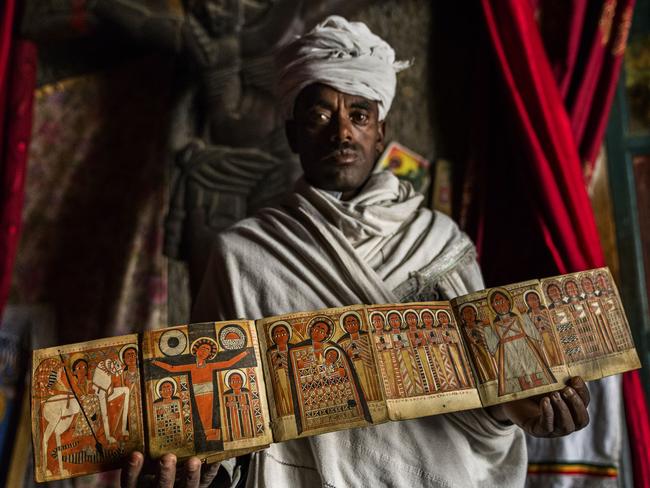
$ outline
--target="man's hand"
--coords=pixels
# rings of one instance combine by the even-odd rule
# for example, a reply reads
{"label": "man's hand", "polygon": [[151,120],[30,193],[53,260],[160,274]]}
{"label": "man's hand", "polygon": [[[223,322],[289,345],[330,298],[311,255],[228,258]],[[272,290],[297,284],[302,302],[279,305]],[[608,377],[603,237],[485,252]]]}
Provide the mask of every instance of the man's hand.
{"label": "man's hand", "polygon": [[527,433],[536,437],[560,437],[581,429],[589,424],[589,415],[587,409],[590,399],[589,392],[585,383],[580,377],[573,377],[568,381],[568,385],[559,391],[548,394],[515,401],[503,404],[501,412],[490,411],[498,420],[509,420],[523,429]]}
{"label": "man's hand", "polygon": [[122,468],[121,477],[121,488],[134,488],[142,486],[154,486],[158,488],[171,488],[176,484],[189,488],[207,488],[217,475],[219,464],[202,465],[201,461],[195,457],[188,459],[183,467],[177,471],[177,460],[174,454],[164,454],[153,469],[156,474],[148,475],[143,474],[144,456],[139,452],[133,452],[130,456],[126,465]]}

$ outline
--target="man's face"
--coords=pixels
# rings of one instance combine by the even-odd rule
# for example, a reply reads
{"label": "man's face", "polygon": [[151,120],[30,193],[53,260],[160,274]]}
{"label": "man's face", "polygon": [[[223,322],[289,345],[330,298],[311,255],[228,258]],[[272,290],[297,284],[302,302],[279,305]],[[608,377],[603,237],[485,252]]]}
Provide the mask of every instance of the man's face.
{"label": "man's face", "polygon": [[170,382],[166,381],[160,386],[160,393],[162,398],[165,399],[171,399],[173,395],[174,389],[173,385]]}
{"label": "man's face", "polygon": [[135,349],[128,348],[124,353],[124,361],[127,366],[131,369],[133,369],[137,367],[137,354],[135,350]]}
{"label": "man's face", "polygon": [[532,292],[527,295],[525,299],[528,306],[532,309],[536,309],[540,307],[540,300],[537,294]]}
{"label": "man's face", "polygon": [[470,306],[466,306],[461,312],[462,317],[465,323],[472,324],[476,321],[476,311]]}
{"label": "man's face", "polygon": [[579,294],[577,284],[573,281],[568,281],[565,286],[565,289],[567,293],[570,297],[575,297]]}
{"label": "man's face", "polygon": [[552,301],[557,303],[557,302],[561,301],[562,295],[560,290],[558,286],[554,285],[550,285],[547,289],[547,292]]}
{"label": "man's face", "polygon": [[86,362],[84,361],[79,361],[74,365],[74,369],[73,373],[78,380],[82,378],[86,378],[87,376],[87,372],[88,366]]}
{"label": "man's face", "polygon": [[413,313],[408,313],[405,318],[406,318],[407,323],[410,328],[415,328],[417,325],[418,320],[417,319],[417,315]]}
{"label": "man's face", "polygon": [[389,325],[390,325],[392,329],[399,329],[401,326],[401,318],[398,314],[394,313],[388,316]]}
{"label": "man's face", "polygon": [[202,344],[197,348],[196,352],[196,356],[200,359],[205,361],[210,355],[212,350],[209,344]]}
{"label": "man's face", "polygon": [[438,316],[439,321],[442,326],[446,326],[448,325],[450,321],[449,317],[445,312],[441,312]]}
{"label": "man's face", "polygon": [[585,293],[592,293],[594,292],[594,288],[593,283],[588,277],[586,277],[582,279],[581,283]]}
{"label": "man's face", "polygon": [[296,99],[294,111],[294,120],[287,122],[286,129],[288,140],[293,151],[299,155],[306,180],[311,184],[322,189],[343,192],[343,198],[350,198],[366,182],[373,168],[379,153],[383,150],[384,130],[384,123],[378,120],[378,106],[376,101],[372,101],[359,96],[345,94],[323,84],[314,84],[305,88]]}
{"label": "man's face", "polygon": [[229,383],[230,387],[234,390],[240,390],[243,384],[243,380],[242,377],[238,374],[232,374],[229,379]]}
{"label": "man's face", "polygon": [[352,334],[357,333],[359,330],[359,323],[357,318],[354,315],[350,315],[345,318],[344,323],[346,331]]}
{"label": "man's face", "polygon": [[276,326],[273,332],[273,341],[278,345],[286,345],[288,341],[289,337],[288,330],[283,326]]}
{"label": "man's face", "polygon": [[434,322],[434,320],[433,315],[429,312],[424,312],[422,315],[422,319],[426,328],[431,328]]}
{"label": "man's face", "polygon": [[510,302],[506,296],[500,293],[497,293],[493,295],[492,301],[492,305],[495,311],[500,314],[507,314],[510,310]]}
{"label": "man's face", "polygon": [[327,337],[329,330],[328,326],[322,322],[318,322],[312,327],[311,332],[311,339],[316,342],[321,342]]}
{"label": "man's face", "polygon": [[334,364],[338,358],[338,355],[336,351],[334,350],[329,350],[326,354],[326,361],[330,364]]}
{"label": "man's face", "polygon": [[384,321],[382,316],[378,314],[376,314],[372,316],[372,322],[375,329],[375,330],[379,330],[383,329],[384,325]]}

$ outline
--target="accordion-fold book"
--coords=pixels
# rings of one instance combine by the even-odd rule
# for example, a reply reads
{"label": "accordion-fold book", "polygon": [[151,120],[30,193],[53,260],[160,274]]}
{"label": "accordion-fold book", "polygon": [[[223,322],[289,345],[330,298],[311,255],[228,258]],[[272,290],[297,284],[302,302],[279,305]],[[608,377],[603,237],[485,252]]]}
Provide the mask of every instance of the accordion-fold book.
{"label": "accordion-fold book", "polygon": [[32,418],[36,481],[43,482],[119,468],[130,453],[138,449],[154,459],[170,451],[181,459],[193,456],[212,462],[261,449],[269,444],[322,433],[498,404],[561,389],[569,377],[579,375],[587,381],[641,367],[617,290],[607,267],[593,270],[483,290],[448,301],[387,304],[365,304],[275,316],[254,321],[240,320],[192,324],[34,351],[32,377]]}

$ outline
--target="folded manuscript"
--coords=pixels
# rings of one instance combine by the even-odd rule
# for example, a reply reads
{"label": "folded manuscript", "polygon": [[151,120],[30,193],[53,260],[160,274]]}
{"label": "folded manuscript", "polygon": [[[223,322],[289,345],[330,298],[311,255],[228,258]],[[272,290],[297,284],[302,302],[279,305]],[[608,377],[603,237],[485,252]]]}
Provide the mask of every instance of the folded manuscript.
{"label": "folded manuscript", "polygon": [[263,448],[271,443],[338,430],[498,404],[562,388],[570,376],[578,375],[590,380],[640,367],[624,311],[609,270],[605,268],[479,291],[449,301],[351,306],[277,316],[254,321],[242,320],[184,325],[150,332],[34,351],[32,381],[32,417],[36,480],[47,481],[118,468],[130,452],[140,450],[155,458],[170,451],[181,458],[195,455],[212,462]]}

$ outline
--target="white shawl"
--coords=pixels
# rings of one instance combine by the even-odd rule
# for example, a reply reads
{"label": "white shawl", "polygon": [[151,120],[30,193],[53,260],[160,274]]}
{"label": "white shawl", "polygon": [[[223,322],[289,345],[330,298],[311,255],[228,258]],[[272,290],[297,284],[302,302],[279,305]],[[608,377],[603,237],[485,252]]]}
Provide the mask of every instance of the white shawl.
{"label": "white shawl", "polygon": [[[296,192],[280,208],[262,210],[257,216],[240,222],[218,237],[195,307],[193,321],[260,317],[360,303],[381,303],[434,299],[439,295],[448,298],[483,287],[471,242],[448,217],[421,207],[423,197],[391,174],[384,172],[372,176],[359,195],[348,201],[341,201],[324,191],[299,183]],[[364,486],[522,486],[525,478],[526,456],[523,434],[517,427],[500,425],[481,409],[339,432],[272,445],[269,449],[253,455],[247,486],[265,487],[321,485],[331,487]]]}

